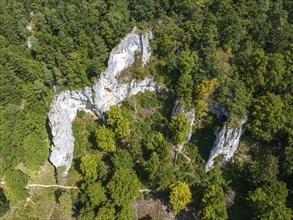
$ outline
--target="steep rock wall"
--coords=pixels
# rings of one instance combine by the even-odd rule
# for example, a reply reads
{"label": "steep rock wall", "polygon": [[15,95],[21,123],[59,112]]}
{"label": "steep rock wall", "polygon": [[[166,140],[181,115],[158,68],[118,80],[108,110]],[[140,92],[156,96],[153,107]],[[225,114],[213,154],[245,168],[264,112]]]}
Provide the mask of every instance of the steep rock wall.
{"label": "steep rock wall", "polygon": [[59,95],[55,96],[52,103],[48,114],[49,122],[53,139],[53,144],[51,149],[50,160],[56,168],[65,166],[65,170],[63,175],[67,175],[68,170],[70,169],[73,157],[74,145],[74,139],[72,129],[72,122],[76,116],[77,110],[83,110],[102,117],[103,113],[109,109],[113,105],[115,105],[125,99],[140,92],[153,91],[159,89],[158,87],[152,78],[146,78],[140,82],[133,80],[129,83],[119,84],[117,78],[122,71],[130,67],[135,60],[135,53],[136,51],[141,53],[141,57],[142,65],[145,65],[148,61],[151,55],[151,50],[149,44],[149,40],[152,36],[152,34],[148,33],[144,35],[137,34],[137,29],[135,27],[133,31],[124,38],[117,47],[112,50],[108,63],[108,67],[104,73],[102,73],[99,79],[91,88],[87,87],[80,91],[62,91]]}
{"label": "steep rock wall", "polygon": [[212,150],[211,150],[209,158],[205,166],[206,173],[207,172],[212,168],[212,167],[214,163],[214,159],[219,155],[223,155],[223,159],[222,163],[225,163],[229,161],[233,156],[239,145],[240,138],[243,132],[243,126],[245,123],[247,119],[245,119],[247,118],[243,119],[238,127],[229,127],[228,125],[224,125],[220,132],[216,135],[216,140],[214,141]]}
{"label": "steep rock wall", "polygon": [[[222,163],[226,163],[231,159],[238,148],[241,136],[243,132],[243,127],[247,120],[246,116],[240,123],[239,127],[229,127],[228,125],[224,125],[222,129],[217,133],[216,138],[213,144],[212,150],[210,151],[210,155],[205,167],[207,173],[212,167],[214,163],[214,160],[217,156],[222,155],[223,159]],[[195,117],[195,112],[193,108],[191,111],[187,111],[180,106],[178,102],[176,102],[173,108],[172,112],[171,117],[178,112],[183,112],[189,119],[190,130],[186,138],[186,142],[190,141],[192,134],[192,128],[194,123]],[[209,110],[214,114],[218,116],[224,116],[229,119],[229,112],[218,103],[214,103],[213,105],[208,106]],[[182,145],[178,146],[178,150],[181,151],[184,145],[183,143]]]}

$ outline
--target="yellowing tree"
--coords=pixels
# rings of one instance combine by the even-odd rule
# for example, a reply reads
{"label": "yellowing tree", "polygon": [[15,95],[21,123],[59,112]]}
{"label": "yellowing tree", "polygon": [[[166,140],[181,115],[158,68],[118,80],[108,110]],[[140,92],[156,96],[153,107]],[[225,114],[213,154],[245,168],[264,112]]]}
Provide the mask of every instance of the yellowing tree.
{"label": "yellowing tree", "polygon": [[197,85],[195,90],[196,94],[195,107],[197,115],[197,117],[199,120],[205,116],[207,115],[207,106],[206,108],[207,102],[211,94],[212,93],[217,82],[217,80],[215,77],[214,79],[207,81],[202,82],[201,84]]}
{"label": "yellowing tree", "polygon": [[169,200],[173,207],[173,213],[176,214],[186,206],[191,200],[191,193],[189,187],[186,183],[177,181],[179,182],[174,183],[170,186],[171,192],[169,198]]}
{"label": "yellowing tree", "polygon": [[112,130],[108,128],[104,125],[102,125],[97,128],[95,133],[97,142],[99,148],[106,152],[110,152],[115,151],[115,135]]}
{"label": "yellowing tree", "polygon": [[94,155],[86,155],[81,157],[81,161],[80,168],[86,179],[91,180],[96,180],[98,176],[97,169],[99,158],[98,156]]}
{"label": "yellowing tree", "polygon": [[125,118],[123,116],[121,110],[116,106],[112,106],[109,111],[108,110],[106,114],[107,116],[107,123],[112,127],[114,131],[116,136],[120,139],[122,139],[126,138],[129,134],[129,121]]}

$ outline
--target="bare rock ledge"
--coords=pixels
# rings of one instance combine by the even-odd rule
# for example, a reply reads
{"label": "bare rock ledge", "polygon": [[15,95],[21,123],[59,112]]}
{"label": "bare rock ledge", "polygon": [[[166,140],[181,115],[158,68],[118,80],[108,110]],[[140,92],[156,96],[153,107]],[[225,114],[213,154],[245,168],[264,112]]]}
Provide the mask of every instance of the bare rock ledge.
{"label": "bare rock ledge", "polygon": [[103,113],[108,110],[111,106],[115,105],[127,98],[141,92],[158,90],[159,88],[152,78],[146,78],[141,81],[132,80],[131,82],[122,84],[118,83],[117,78],[122,71],[130,67],[135,62],[135,53],[136,51],[141,53],[141,57],[142,65],[145,65],[149,60],[151,56],[149,41],[152,36],[151,32],[143,35],[137,34],[137,30],[135,27],[112,51],[108,62],[108,66],[105,72],[101,74],[99,80],[91,87],[87,87],[82,90],[71,90],[63,91],[54,97],[48,114],[49,124],[53,139],[52,138],[53,143],[49,159],[56,168],[61,167],[65,167],[64,176],[66,176],[69,169],[70,169],[73,157],[74,145],[74,139],[72,129],[72,122],[76,116],[78,110],[82,110],[93,114],[102,118]]}

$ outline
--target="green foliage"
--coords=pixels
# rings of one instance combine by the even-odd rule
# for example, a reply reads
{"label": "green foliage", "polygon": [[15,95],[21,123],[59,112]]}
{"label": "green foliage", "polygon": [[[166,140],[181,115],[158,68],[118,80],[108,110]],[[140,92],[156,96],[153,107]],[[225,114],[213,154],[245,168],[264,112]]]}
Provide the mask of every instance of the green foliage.
{"label": "green foliage", "polygon": [[98,147],[103,151],[106,152],[110,152],[115,151],[115,135],[112,130],[108,128],[104,125],[100,125],[96,130],[95,134],[97,143],[98,143]]}
{"label": "green foliage", "polygon": [[209,98],[215,87],[217,82],[217,80],[215,77],[214,79],[207,81],[205,81],[197,85],[195,89],[196,98],[195,101],[195,110],[197,118],[197,120],[201,120],[203,117],[207,116],[208,108],[207,110],[207,105]]}
{"label": "green foliage", "polygon": [[127,150],[123,149],[118,149],[115,153],[111,158],[111,160],[113,164],[115,169],[123,169],[127,170],[132,168],[133,167],[133,163],[132,162],[131,157]]}
{"label": "green foliage", "polygon": [[88,184],[86,184],[82,186],[85,190],[85,192],[89,198],[92,207],[97,207],[107,201],[107,198],[105,194],[106,192],[105,188],[102,186],[101,182],[97,182],[91,183],[91,182]]}
{"label": "green foliage", "polygon": [[147,1],[141,0],[130,0],[129,2],[129,6],[131,9],[131,13],[135,20],[140,21],[148,21],[154,18],[156,11],[156,1],[152,0],[145,0]]}
{"label": "green foliage", "polygon": [[92,115],[87,114],[83,115],[83,113],[80,113],[84,116],[82,118],[76,117],[72,124],[73,135],[74,137],[74,157],[78,157],[82,156],[85,151],[89,151],[97,147],[96,144],[95,135],[96,123]]}
{"label": "green foliage", "polygon": [[28,180],[28,176],[21,171],[19,170],[14,170],[12,171],[7,173],[5,177],[5,181],[6,185],[4,189],[4,192],[9,201],[13,202],[17,202],[23,200],[25,200],[27,196],[27,191],[25,187],[26,187]]}
{"label": "green foliage", "polygon": [[125,139],[129,134],[129,121],[125,118],[124,118],[120,109],[116,106],[112,106],[108,112],[107,110],[107,120],[108,124],[112,127],[114,131],[116,136],[120,139]]}
{"label": "green foliage", "polygon": [[180,77],[177,85],[176,90],[180,105],[183,106],[184,106],[188,109],[190,109],[192,101],[193,83],[191,75],[189,73],[185,72]]}
{"label": "green foliage", "polygon": [[138,198],[139,194],[139,189],[140,183],[134,171],[130,169],[117,169],[109,183],[107,184],[107,188],[108,188],[111,194],[111,196],[117,206],[121,206],[123,207],[127,206],[133,202],[135,198]]}
{"label": "green foliage", "polygon": [[[287,88],[287,84],[283,81],[286,74],[286,69],[284,57],[282,54],[274,53],[276,54],[266,54],[264,50],[257,50],[244,59],[240,61],[241,67],[238,69],[241,71],[241,75],[245,82],[251,90],[251,91],[261,95],[265,92],[274,92],[278,93],[283,90],[283,91]],[[244,65],[248,66],[247,70],[243,68]]]}
{"label": "green foliage", "polygon": [[169,202],[172,204],[173,208],[173,213],[176,214],[186,206],[191,200],[191,193],[189,188],[187,184],[183,182],[177,182],[170,185],[170,187],[171,193],[170,191]]}
{"label": "green foliage", "polygon": [[32,136],[36,134],[32,134],[25,137],[23,141],[23,146],[25,154],[25,163],[28,168],[32,170],[38,170],[40,167],[45,161],[47,157],[48,151],[48,147],[46,143],[38,138],[39,137],[34,136]]}
{"label": "green foliage", "polygon": [[231,72],[234,74],[230,76],[224,76],[224,78],[220,80],[221,89],[220,90],[219,94],[217,94],[217,98],[220,102],[223,107],[228,110],[230,116],[229,117],[229,125],[231,126],[235,126],[239,125],[240,121],[244,118],[247,112],[247,106],[248,108],[250,102],[250,98],[246,89],[245,85],[243,81],[239,80],[238,76],[236,72]]}
{"label": "green foliage", "polygon": [[72,210],[72,203],[71,194],[68,192],[63,192],[61,196],[58,199],[59,203],[59,207],[58,208],[63,215],[66,216],[71,216]]}
{"label": "green foliage", "polygon": [[279,172],[278,162],[277,160],[273,155],[266,153],[265,154],[261,153],[257,158],[248,162],[248,170],[250,178],[251,183],[257,186],[262,183],[262,184],[269,183],[276,180],[277,176]]}
{"label": "green foliage", "polygon": [[136,216],[134,208],[130,206],[125,206],[127,207],[123,207],[121,211],[117,214],[117,219],[120,220],[133,220],[137,219]]}
{"label": "green foliage", "polygon": [[157,26],[156,24],[154,31],[156,36],[155,45],[156,50],[157,48],[157,53],[163,56],[167,55],[167,54],[179,51],[179,48],[183,47],[182,46],[182,36],[184,36],[184,32],[175,21],[175,20],[169,17],[165,17],[165,22],[160,22]]}
{"label": "green foliage", "polygon": [[149,145],[153,151],[149,159],[145,164],[145,168],[148,174],[148,177],[151,184],[159,189],[167,189],[174,180],[175,176],[174,175],[174,168],[171,164],[171,149],[170,145],[163,136],[160,132],[155,135],[153,140]]}
{"label": "green foliage", "polygon": [[205,193],[202,199],[203,206],[202,211],[202,219],[216,220],[217,219],[227,219],[227,211],[226,206],[225,195],[223,189],[218,185],[210,185],[205,191]]}
{"label": "green foliage", "polygon": [[[227,219],[222,187],[226,190],[228,186],[236,192],[235,203],[229,210],[229,218],[246,219],[240,214],[245,211],[260,219],[292,219],[285,203],[292,204],[292,192],[286,201],[286,187],[279,179],[286,181],[288,189],[292,191],[292,94],[292,8],[292,2],[286,1],[230,1],[153,0],[67,1],[10,1],[0,0],[0,175],[8,184],[4,187],[7,200],[1,198],[0,204],[13,204],[25,198],[27,177],[15,167],[24,163],[26,172],[37,171],[48,157],[48,146],[47,115],[53,95],[67,89],[81,89],[85,86],[91,86],[105,69],[110,50],[136,25],[142,29],[141,33],[151,29],[155,37],[150,41],[154,52],[151,61],[142,69],[139,61],[134,63],[132,76],[139,81],[149,74],[161,83],[163,101],[151,94],[139,95],[129,102],[127,112],[113,106],[106,115],[108,125],[96,127],[96,122],[80,111],[73,124],[76,166],[81,158],[80,170],[83,175],[81,196],[75,206],[80,219],[130,219],[134,217],[130,205],[137,191],[129,187],[142,181],[145,186],[160,189],[163,195],[171,184],[179,180],[185,182],[196,189],[194,199],[196,205],[203,195],[202,219]],[[241,161],[236,172],[246,184],[240,181],[227,182],[220,169],[204,174],[204,164],[198,150],[206,160],[214,138],[213,132],[216,126],[222,126],[222,118],[212,118],[206,107],[212,102],[219,104],[229,112],[229,126],[238,126],[240,120],[248,115],[247,130],[244,137],[247,142],[257,141],[262,149],[265,142],[269,151],[254,151],[254,147],[245,155],[240,154]],[[194,107],[196,115],[196,130],[184,153],[191,158],[197,158],[187,164],[185,159],[179,155],[174,166],[171,145],[166,137],[172,137],[176,145],[185,143],[186,134],[189,130],[188,119],[179,114],[174,116],[169,128],[167,120],[171,113],[175,97],[182,106],[190,110]],[[29,218],[33,209],[29,201],[23,209],[14,206],[11,213],[18,213],[7,218]],[[60,198],[64,206],[64,218],[69,218],[69,195]],[[118,151],[110,154],[94,151],[97,145],[105,152],[114,151],[115,142],[119,143]],[[32,44],[31,49],[26,46],[29,38]],[[239,203],[244,208],[236,214]],[[250,206],[246,207],[248,190]],[[29,23],[33,31],[25,29]],[[101,133],[95,138],[96,129]],[[131,198],[126,195],[130,190]]]}
{"label": "green foliage", "polygon": [[283,171],[286,176],[290,177],[291,176],[292,178],[293,172],[293,147],[291,146],[287,146],[285,150],[285,158]]}
{"label": "green foliage", "polygon": [[117,219],[115,217],[115,209],[113,205],[107,204],[106,205],[101,207],[98,212],[95,218],[97,220],[113,220]]}
{"label": "green foliage", "polygon": [[172,137],[174,141],[177,145],[181,144],[186,141],[186,137],[191,128],[190,129],[189,120],[183,112],[178,112],[173,115],[172,120],[170,124],[170,129],[172,133]]}
{"label": "green foliage", "polygon": [[268,93],[267,95],[262,96],[255,100],[255,104],[252,113],[252,119],[248,125],[248,128],[252,133],[255,138],[259,138],[264,140],[269,141],[275,138],[278,132],[284,129],[286,120],[284,112],[284,104],[281,96],[276,95],[272,93]]}
{"label": "green foliage", "polygon": [[154,151],[158,154],[159,157],[161,162],[166,164],[170,162],[171,158],[170,151],[170,145],[164,137],[162,133],[158,132],[155,136],[154,138],[153,147]]}
{"label": "green foliage", "polygon": [[0,217],[2,217],[9,209],[9,202],[6,197],[2,189],[0,189]]}
{"label": "green foliage", "polygon": [[255,214],[254,218],[257,219],[292,219],[292,210],[285,206],[286,198],[288,194],[285,183],[277,181],[275,181],[270,184],[259,187],[255,190],[249,193],[249,201],[253,210]]}
{"label": "green foliage", "polygon": [[85,111],[77,110],[77,117],[79,118],[83,118],[85,116],[86,112]]}
{"label": "green foliage", "polygon": [[93,209],[91,208],[93,207],[88,206],[86,207],[85,207],[80,211],[79,215],[79,219],[83,220],[94,219],[95,217],[95,213]]}
{"label": "green foliage", "polygon": [[86,155],[82,157],[81,160],[80,168],[84,175],[86,179],[90,179],[93,180],[97,179],[98,175],[97,172],[98,160],[98,156],[92,155]]}
{"label": "green foliage", "polygon": [[107,177],[108,171],[108,167],[101,159],[101,155],[97,155],[91,154],[93,155],[86,155],[82,157],[81,156],[81,161],[80,168],[84,176],[87,181],[94,181],[98,179],[103,181]]}
{"label": "green foliage", "polygon": [[145,168],[148,174],[148,177],[152,185],[154,185],[158,190],[163,189],[167,189],[174,180],[175,179],[174,172],[173,173],[174,169],[170,163],[170,161],[166,162],[165,163],[160,160],[160,158],[156,152],[153,152],[149,160],[145,163]]}
{"label": "green foliage", "polygon": [[229,8],[229,9],[221,19],[219,19],[219,25],[218,25],[221,35],[221,44],[223,44],[223,46],[230,46],[238,49],[240,40],[243,38],[244,31],[242,26],[241,21],[239,16],[235,10],[231,8]]}

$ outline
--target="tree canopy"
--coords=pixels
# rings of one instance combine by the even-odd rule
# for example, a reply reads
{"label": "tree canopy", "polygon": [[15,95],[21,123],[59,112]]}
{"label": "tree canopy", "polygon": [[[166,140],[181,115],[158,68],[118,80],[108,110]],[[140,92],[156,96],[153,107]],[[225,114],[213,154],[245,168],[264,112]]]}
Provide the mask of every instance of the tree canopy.
{"label": "tree canopy", "polygon": [[108,128],[104,125],[102,125],[97,128],[95,133],[97,142],[98,143],[98,147],[102,150],[106,152],[116,151],[115,150],[115,135],[112,130]]}
{"label": "tree canopy", "polygon": [[[160,208],[159,201],[169,201],[173,208],[170,212],[192,219],[291,219],[293,204],[292,176],[293,116],[292,109],[293,25],[293,3],[288,0],[264,0],[260,1],[220,0],[114,0],[72,0],[52,1],[38,0],[0,0],[0,213],[3,219],[41,219],[56,218],[60,212],[61,218],[68,219],[73,216],[79,219],[130,219],[163,218],[167,211]],[[51,187],[40,190],[25,186],[32,182],[59,182],[60,176],[56,176],[64,167],[55,168],[47,161],[53,141],[48,116],[52,100],[63,91],[81,90],[94,84],[105,70],[111,50],[136,26],[138,34],[148,34],[152,55],[148,63],[142,65],[140,51],[144,54],[148,50],[136,51],[134,64],[122,72],[117,79],[123,87],[128,83],[135,85],[146,77],[153,79],[159,89],[155,92],[145,92],[126,98],[116,106],[93,117],[82,111],[78,111],[72,125],[74,140],[73,162],[67,178],[63,177],[62,185],[76,185],[78,189],[55,190]],[[225,125],[230,128],[238,127],[245,117],[247,121],[243,126],[239,147],[230,162],[220,163],[222,158],[218,156],[213,170],[205,174],[205,163],[215,140],[215,133]],[[145,206],[159,208],[144,214]],[[180,108],[180,112],[171,115],[175,105]],[[190,125],[192,112],[195,119],[192,129]],[[141,194],[138,189],[148,189]],[[189,143],[186,135],[191,135]]]}
{"label": "tree canopy", "polygon": [[176,214],[186,206],[191,200],[191,193],[189,188],[187,184],[185,183],[180,182],[176,182],[176,183],[171,184],[170,188],[171,192],[170,193],[169,200],[173,207],[173,211],[175,215]]}
{"label": "tree canopy", "polygon": [[170,124],[170,128],[172,132],[173,136],[173,141],[174,139],[175,144],[181,144],[186,141],[186,139],[187,135],[190,130],[189,120],[184,113],[185,112],[177,112],[179,113],[175,113],[175,114],[172,118],[172,120]]}

